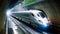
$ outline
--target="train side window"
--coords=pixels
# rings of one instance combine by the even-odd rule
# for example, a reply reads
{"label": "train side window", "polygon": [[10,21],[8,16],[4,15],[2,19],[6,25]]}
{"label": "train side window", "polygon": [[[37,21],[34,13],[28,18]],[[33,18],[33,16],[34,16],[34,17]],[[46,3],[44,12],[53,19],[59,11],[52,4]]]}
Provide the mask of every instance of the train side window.
{"label": "train side window", "polygon": [[34,16],[34,14],[30,14],[33,16]]}
{"label": "train side window", "polygon": [[25,16],[29,17],[31,15],[24,13],[26,14],[22,14]]}
{"label": "train side window", "polygon": [[40,17],[40,15],[38,14],[36,15]]}

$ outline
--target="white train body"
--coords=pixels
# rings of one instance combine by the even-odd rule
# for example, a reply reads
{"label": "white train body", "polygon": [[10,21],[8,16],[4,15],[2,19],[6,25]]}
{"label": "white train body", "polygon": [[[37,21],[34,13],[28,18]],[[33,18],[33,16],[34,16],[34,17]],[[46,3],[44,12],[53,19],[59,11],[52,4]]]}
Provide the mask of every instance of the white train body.
{"label": "white train body", "polygon": [[11,12],[19,18],[22,18],[20,19],[28,24],[30,24],[34,26],[35,27],[39,27],[37,24],[41,25],[45,27],[49,25],[50,24],[48,20],[46,15],[41,11],[37,10],[31,10],[27,11],[23,11]]}

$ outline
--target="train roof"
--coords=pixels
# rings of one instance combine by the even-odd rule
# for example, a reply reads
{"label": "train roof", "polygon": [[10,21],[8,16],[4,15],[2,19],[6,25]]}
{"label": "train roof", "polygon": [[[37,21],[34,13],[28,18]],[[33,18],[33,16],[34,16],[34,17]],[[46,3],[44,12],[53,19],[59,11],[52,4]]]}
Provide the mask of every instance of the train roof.
{"label": "train roof", "polygon": [[42,11],[36,10],[28,10],[26,11],[16,11],[11,13],[37,13]]}

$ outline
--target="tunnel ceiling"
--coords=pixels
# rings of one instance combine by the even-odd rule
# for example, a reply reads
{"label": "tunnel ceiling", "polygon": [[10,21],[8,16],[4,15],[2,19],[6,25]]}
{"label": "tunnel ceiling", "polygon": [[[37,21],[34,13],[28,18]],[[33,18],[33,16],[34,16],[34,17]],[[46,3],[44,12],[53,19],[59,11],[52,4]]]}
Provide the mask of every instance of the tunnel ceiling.
{"label": "tunnel ceiling", "polygon": [[41,2],[46,0],[25,0],[22,2],[22,6],[26,6],[37,3],[37,2]]}

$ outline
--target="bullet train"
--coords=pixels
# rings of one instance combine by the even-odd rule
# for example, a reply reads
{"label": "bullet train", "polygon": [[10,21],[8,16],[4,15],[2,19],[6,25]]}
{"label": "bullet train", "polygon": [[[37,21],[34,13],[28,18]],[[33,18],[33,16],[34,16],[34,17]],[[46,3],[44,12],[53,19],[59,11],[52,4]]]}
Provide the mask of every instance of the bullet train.
{"label": "bullet train", "polygon": [[50,21],[44,11],[36,10],[30,10],[26,11],[19,11],[12,13],[15,15],[23,21],[26,22],[26,23],[31,25],[35,28],[45,29],[46,27],[46,29],[49,28],[50,24],[51,25]]}

